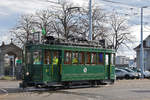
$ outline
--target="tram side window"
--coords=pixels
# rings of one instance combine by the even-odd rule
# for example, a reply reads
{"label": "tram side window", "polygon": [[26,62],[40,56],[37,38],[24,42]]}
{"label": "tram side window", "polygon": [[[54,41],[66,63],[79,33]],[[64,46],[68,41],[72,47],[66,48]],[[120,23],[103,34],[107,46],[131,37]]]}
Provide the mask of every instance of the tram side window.
{"label": "tram side window", "polygon": [[64,65],[65,64],[71,64],[71,51],[65,51],[65,55],[64,53],[65,57]]}
{"label": "tram side window", "polygon": [[92,64],[96,64],[96,53],[91,53],[91,62]]}
{"label": "tram side window", "polygon": [[29,52],[27,52],[26,62],[27,64],[31,64],[31,53]]}
{"label": "tram side window", "polygon": [[59,55],[58,51],[52,51],[53,57],[53,64],[56,65],[58,64],[59,60]]}
{"label": "tram side window", "polygon": [[78,64],[78,60],[79,62],[78,57],[78,52],[73,52],[72,55],[72,64]]}
{"label": "tram side window", "polygon": [[98,56],[98,64],[104,64],[104,54],[103,53],[99,53]]}
{"label": "tram side window", "polygon": [[91,62],[91,54],[92,53],[88,52],[86,54],[86,64],[90,64]]}
{"label": "tram side window", "polygon": [[37,51],[33,52],[33,64],[41,64],[41,52],[40,51]]}
{"label": "tram side window", "polygon": [[51,51],[45,50],[44,55],[44,64],[51,64]]}
{"label": "tram side window", "polygon": [[85,59],[84,61],[85,57],[84,52],[80,52],[79,55],[79,64],[84,64],[85,63]]}
{"label": "tram side window", "polygon": [[114,65],[115,65],[115,54],[111,54],[111,64]]}
{"label": "tram side window", "polygon": [[105,64],[108,65],[109,65],[109,55],[107,53],[105,56]]}

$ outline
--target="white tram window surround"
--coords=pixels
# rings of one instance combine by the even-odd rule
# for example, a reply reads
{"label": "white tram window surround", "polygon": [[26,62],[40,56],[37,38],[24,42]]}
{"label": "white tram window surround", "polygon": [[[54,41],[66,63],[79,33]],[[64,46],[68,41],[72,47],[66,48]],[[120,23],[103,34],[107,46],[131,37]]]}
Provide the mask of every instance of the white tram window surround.
{"label": "white tram window surround", "polygon": [[96,64],[96,53],[91,53],[91,62],[92,64]]}
{"label": "white tram window surround", "polygon": [[111,64],[114,65],[115,65],[115,54],[111,54]]}
{"label": "white tram window surround", "polygon": [[107,53],[105,56],[105,64],[108,65],[109,65],[109,55]]}

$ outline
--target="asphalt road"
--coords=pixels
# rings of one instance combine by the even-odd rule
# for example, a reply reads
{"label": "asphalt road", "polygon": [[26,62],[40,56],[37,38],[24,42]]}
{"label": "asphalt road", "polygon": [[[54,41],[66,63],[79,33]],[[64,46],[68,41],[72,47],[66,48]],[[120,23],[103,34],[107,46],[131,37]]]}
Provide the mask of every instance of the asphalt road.
{"label": "asphalt road", "polygon": [[89,88],[90,87],[82,88],[68,89],[54,90],[56,91],[41,89],[36,89],[32,88],[24,90],[18,88],[18,83],[20,82],[12,81],[0,81],[0,100],[150,100],[150,80],[146,79],[142,80],[123,80],[115,81],[117,82],[113,85],[97,86],[99,87]]}

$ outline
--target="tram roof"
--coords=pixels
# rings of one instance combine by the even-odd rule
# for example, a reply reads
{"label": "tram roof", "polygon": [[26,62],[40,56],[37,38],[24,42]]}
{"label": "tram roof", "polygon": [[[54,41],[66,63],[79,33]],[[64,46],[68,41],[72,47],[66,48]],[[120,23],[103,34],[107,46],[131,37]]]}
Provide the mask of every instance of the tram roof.
{"label": "tram roof", "polygon": [[68,45],[54,44],[56,45],[52,44],[28,44],[25,46],[29,47],[30,50],[46,49],[57,50],[61,50],[76,51],[85,51],[94,52],[92,51],[97,52],[101,52],[99,51],[104,52],[113,52],[114,54],[115,50],[113,49],[107,48],[103,48],[99,46],[89,46],[91,45],[87,46],[75,45]]}

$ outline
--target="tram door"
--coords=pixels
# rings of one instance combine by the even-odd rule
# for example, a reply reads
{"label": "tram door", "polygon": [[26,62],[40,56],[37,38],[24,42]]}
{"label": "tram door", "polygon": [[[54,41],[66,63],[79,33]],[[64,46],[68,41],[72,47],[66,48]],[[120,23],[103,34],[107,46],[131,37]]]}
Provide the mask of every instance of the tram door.
{"label": "tram door", "polygon": [[110,69],[111,71],[110,64],[110,60],[111,62],[110,57],[111,59],[110,54],[106,54],[105,57],[105,61],[106,67],[107,71],[106,69],[107,74],[106,74],[108,78],[109,80],[110,78],[110,74],[111,76],[110,71],[111,73]]}
{"label": "tram door", "polygon": [[61,51],[53,51],[53,55],[52,64],[52,80],[55,81],[59,81],[60,79],[60,72],[61,58]]}

